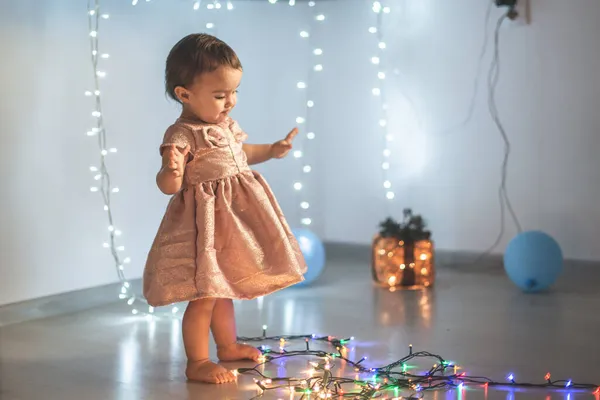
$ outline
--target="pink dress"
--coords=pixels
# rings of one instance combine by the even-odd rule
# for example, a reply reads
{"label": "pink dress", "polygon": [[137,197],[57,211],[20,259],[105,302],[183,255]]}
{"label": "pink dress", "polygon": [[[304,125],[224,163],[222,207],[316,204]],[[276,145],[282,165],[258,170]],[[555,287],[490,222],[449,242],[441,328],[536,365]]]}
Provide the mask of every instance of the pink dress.
{"label": "pink dress", "polygon": [[192,158],[186,165],[182,189],[172,197],[148,255],[143,277],[143,292],[149,304],[155,307],[180,302],[208,298],[253,299],[290,286],[302,281],[306,266],[302,253],[268,184],[260,174],[250,169],[241,143],[248,137],[233,120],[215,125],[180,118],[166,131],[162,147],[173,144],[182,149],[189,145]]}

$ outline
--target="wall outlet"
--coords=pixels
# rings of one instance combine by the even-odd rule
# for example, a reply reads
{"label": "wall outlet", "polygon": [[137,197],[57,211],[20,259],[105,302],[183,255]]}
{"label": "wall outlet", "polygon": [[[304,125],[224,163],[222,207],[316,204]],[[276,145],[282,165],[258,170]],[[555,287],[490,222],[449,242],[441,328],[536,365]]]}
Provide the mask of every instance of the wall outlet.
{"label": "wall outlet", "polygon": [[531,9],[530,0],[495,0],[496,6],[501,7],[505,7],[508,12],[508,17],[507,25],[512,26],[523,26],[531,24]]}

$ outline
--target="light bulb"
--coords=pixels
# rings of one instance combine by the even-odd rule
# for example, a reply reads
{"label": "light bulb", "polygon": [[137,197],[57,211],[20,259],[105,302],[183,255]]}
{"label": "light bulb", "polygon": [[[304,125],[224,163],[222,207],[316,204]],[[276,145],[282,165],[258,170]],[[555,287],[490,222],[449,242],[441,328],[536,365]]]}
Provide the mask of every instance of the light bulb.
{"label": "light bulb", "polygon": [[387,189],[391,188],[391,183],[388,179],[388,181],[385,181],[383,185],[385,189],[386,188]]}
{"label": "light bulb", "polygon": [[115,231],[114,230],[114,226],[110,225],[109,224],[108,230],[111,232]]}
{"label": "light bulb", "polygon": [[323,50],[319,48],[318,48],[313,51],[314,55],[321,55],[323,54]]}
{"label": "light bulb", "polygon": [[228,1],[227,4],[227,9],[229,10],[233,10],[234,8],[233,3],[230,1]]}
{"label": "light bulb", "polygon": [[215,5],[214,7],[214,4],[210,3],[208,4],[207,5],[207,9],[211,10],[214,9]]}
{"label": "light bulb", "polygon": [[382,165],[382,169],[387,170],[391,167],[390,166],[389,162],[384,162]]}
{"label": "light bulb", "polygon": [[306,31],[302,31],[301,30],[300,35],[303,38],[307,38],[309,37],[309,33]]}
{"label": "light bulb", "polygon": [[303,202],[300,204],[301,208],[306,209],[310,208],[309,207],[309,203],[307,202]]}
{"label": "light bulb", "polygon": [[379,124],[381,127],[385,127],[387,125],[387,121],[385,119],[381,119],[379,122]]}
{"label": "light bulb", "polygon": [[302,151],[298,150],[295,150],[293,154],[295,158],[301,158],[303,154],[302,155]]}
{"label": "light bulb", "polygon": [[118,193],[120,191],[119,188],[116,187],[112,189],[113,194],[114,193]]}
{"label": "light bulb", "polygon": [[106,77],[106,72],[102,71],[97,71],[97,76],[101,78]]}
{"label": "light bulb", "polygon": [[137,5],[138,1],[139,0],[132,0],[132,4],[133,6]]}
{"label": "light bulb", "polygon": [[98,168],[94,166],[90,166],[90,170],[91,172],[95,172],[98,171]]}
{"label": "light bulb", "polygon": [[376,13],[378,13],[380,12],[382,7],[380,2],[379,1],[375,1],[373,4],[372,10]]}
{"label": "light bulb", "polygon": [[100,96],[100,92],[101,91],[97,90],[93,93],[97,96]]}
{"label": "light bulb", "polygon": [[178,308],[177,307],[173,307],[172,309],[172,313],[174,314],[178,312]]}
{"label": "light bulb", "polygon": [[195,1],[197,2],[194,2],[193,8],[194,10],[198,10],[200,7],[200,1]]}
{"label": "light bulb", "polygon": [[93,113],[92,111],[92,116],[95,117],[100,117],[101,115],[102,114],[98,111],[94,111]]}
{"label": "light bulb", "polygon": [[310,100],[308,101],[307,102],[307,107],[312,108],[314,106],[314,102]]}
{"label": "light bulb", "polygon": [[385,49],[386,47],[386,43],[384,42],[379,42],[378,46],[379,46],[380,49]]}
{"label": "light bulb", "polygon": [[310,225],[312,222],[313,221],[309,218],[303,218],[301,221],[302,224],[305,225]]}
{"label": "light bulb", "polygon": [[214,23],[210,23],[210,22],[206,24],[206,28],[209,29],[215,28],[214,27]]}
{"label": "light bulb", "polygon": [[308,5],[309,7],[313,7],[315,6],[315,2],[313,1],[309,1]]}
{"label": "light bulb", "polygon": [[393,192],[389,191],[386,194],[387,199],[392,200],[395,196]]}
{"label": "light bulb", "polygon": [[371,58],[371,62],[376,65],[377,65],[381,62],[380,61],[379,57],[375,56]]}
{"label": "light bulb", "polygon": [[390,7],[384,7],[383,10],[384,13],[389,14],[391,11]]}
{"label": "light bulb", "polygon": [[393,135],[391,134],[387,134],[386,136],[386,140],[390,142],[393,141]]}
{"label": "light bulb", "polygon": [[378,78],[382,80],[385,79],[386,76],[384,72],[378,72]]}
{"label": "light bulb", "polygon": [[120,265],[118,266],[119,270],[123,271],[124,270],[124,266],[122,265]]}
{"label": "light bulb", "polygon": [[97,55],[97,51],[95,50],[93,50],[92,53],[93,56],[96,56]]}
{"label": "light bulb", "polygon": [[117,250],[120,251],[124,251],[125,249],[125,247],[124,246],[121,246],[117,247]]}
{"label": "light bulb", "polygon": [[308,132],[307,135],[307,139],[312,140],[315,138],[315,133],[313,132]]}
{"label": "light bulb", "polygon": [[290,6],[294,6],[296,2],[295,0],[289,0],[289,4]]}
{"label": "light bulb", "polygon": [[87,136],[95,136],[96,134],[97,133],[93,131],[89,131],[85,134],[87,134]]}
{"label": "light bulb", "polygon": [[325,16],[322,14],[318,15],[316,17],[317,22],[318,21],[323,21],[325,20]]}
{"label": "light bulb", "polygon": [[128,305],[132,305],[134,303],[135,299],[136,298],[132,297],[127,301]]}
{"label": "light bulb", "polygon": [[93,16],[94,14],[95,16],[96,11],[94,10],[90,10],[89,13],[89,15]]}
{"label": "light bulb", "polygon": [[377,33],[377,28],[375,27],[371,27],[368,29],[369,33],[373,33],[371,34]]}
{"label": "light bulb", "polygon": [[92,92],[90,91],[86,91],[84,94],[89,97],[90,96],[92,96]]}
{"label": "light bulb", "polygon": [[109,207],[106,205],[105,204],[103,208],[104,210],[105,211],[109,211]]}
{"label": "light bulb", "polygon": [[311,172],[311,168],[312,169],[310,165],[305,165],[303,168],[303,172],[307,173]]}
{"label": "light bulb", "polygon": [[294,182],[294,189],[297,190],[301,190],[302,188],[302,184],[300,182],[296,182],[295,184]]}
{"label": "light bulb", "polygon": [[111,148],[109,151],[112,153],[117,153],[118,150],[115,148]]}
{"label": "light bulb", "polygon": [[319,64],[318,64],[314,66],[314,70],[318,72],[322,71],[323,69],[323,65]]}
{"label": "light bulb", "polygon": [[101,55],[101,58],[106,59],[110,58],[110,55],[105,53]]}
{"label": "light bulb", "polygon": [[215,5],[216,10],[217,9],[220,9],[221,8],[221,4],[217,2]]}
{"label": "light bulb", "polygon": [[95,176],[94,175],[94,180],[99,181],[102,176],[103,175],[99,174]]}
{"label": "light bulb", "polygon": [[306,84],[306,83],[301,81],[297,83],[297,88],[300,89],[305,89],[307,85]]}
{"label": "light bulb", "polygon": [[153,313],[154,312],[154,308],[153,306],[149,306],[148,311],[149,313]]}
{"label": "light bulb", "polygon": [[98,187],[91,187],[90,190],[92,192],[98,192],[99,188],[98,190]]}
{"label": "light bulb", "polygon": [[103,243],[103,248],[109,248],[110,247],[109,243],[105,243],[107,242]]}
{"label": "light bulb", "polygon": [[278,0],[270,0],[268,1],[272,4],[275,4]]}
{"label": "light bulb", "polygon": [[381,94],[381,90],[378,88],[373,88],[372,90],[372,94],[376,96],[379,96]]}
{"label": "light bulb", "polygon": [[391,155],[391,151],[389,149],[385,149],[383,152],[383,154],[385,157],[389,157]]}
{"label": "light bulb", "polygon": [[131,262],[131,258],[128,257],[124,259],[123,262],[127,264]]}
{"label": "light bulb", "polygon": [[104,19],[109,19],[110,17],[110,15],[108,14],[103,14],[100,16]]}
{"label": "light bulb", "polygon": [[306,120],[302,117],[297,117],[296,119],[296,123],[299,124],[303,124],[305,121]]}

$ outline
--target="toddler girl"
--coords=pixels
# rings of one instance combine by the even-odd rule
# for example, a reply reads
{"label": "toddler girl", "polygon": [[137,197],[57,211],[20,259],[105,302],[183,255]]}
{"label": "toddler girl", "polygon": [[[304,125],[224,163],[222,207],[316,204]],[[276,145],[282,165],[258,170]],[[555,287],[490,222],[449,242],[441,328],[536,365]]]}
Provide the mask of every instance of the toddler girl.
{"label": "toddler girl", "polygon": [[144,273],[144,295],[151,306],[161,306],[184,301],[189,302],[182,321],[183,338],[187,359],[186,377],[191,380],[213,383],[233,382],[235,374],[209,360],[209,328],[217,345],[217,356],[222,362],[246,359],[257,361],[262,354],[256,348],[236,343],[236,329],[232,299],[251,299],[271,293],[302,281],[306,267],[301,251],[269,186],[260,174],[251,170],[249,165],[287,156],[298,129],[293,129],[286,138],[273,144],[255,145],[243,143],[247,136],[229,116],[237,101],[237,91],[242,75],[242,66],[235,52],[225,42],[206,34],[193,34],[182,39],[171,50],[166,63],[166,88],[168,95],[183,106],[181,116],[167,129],[161,146],[162,166],[157,176],[157,185],[164,194],[173,195],[149,253]]}

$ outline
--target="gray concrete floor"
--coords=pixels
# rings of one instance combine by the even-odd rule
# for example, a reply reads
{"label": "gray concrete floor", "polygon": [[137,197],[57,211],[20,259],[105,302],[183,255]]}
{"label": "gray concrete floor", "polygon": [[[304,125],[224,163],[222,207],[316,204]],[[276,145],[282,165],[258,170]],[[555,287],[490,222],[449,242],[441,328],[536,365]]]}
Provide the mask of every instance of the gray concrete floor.
{"label": "gray concrete floor", "polygon": [[[555,288],[547,294],[527,295],[520,293],[505,277],[501,269],[447,266],[439,268],[436,288],[429,291],[386,291],[372,285],[365,260],[330,262],[321,280],[312,287],[288,289],[261,300],[237,303],[239,335],[258,336],[262,334],[262,325],[267,324],[270,335],[314,333],[356,338],[350,357],[359,358],[366,354],[371,365],[385,364],[405,356],[411,343],[415,350],[426,350],[457,362],[467,374],[489,377],[501,381],[512,371],[520,381],[543,382],[546,372],[551,372],[553,379],[563,378],[586,383],[600,383],[600,294],[598,288],[600,268],[569,268]],[[236,384],[217,386],[187,383],[184,378],[185,359],[182,346],[179,320],[166,317],[149,320],[144,316],[131,314],[126,304],[116,304],[83,312],[0,327],[0,396],[1,400],[214,399],[250,399],[258,393],[251,376],[241,376]],[[425,398],[465,400],[479,398],[501,399],[534,398],[554,399],[595,398],[589,392],[536,390],[522,391],[505,388],[484,390],[478,387],[468,387],[464,391],[455,390],[425,393]],[[304,359],[264,367],[267,374],[304,377],[308,359]],[[291,399],[287,391],[265,394],[264,399]],[[336,374],[355,373],[338,364]],[[233,368],[252,365],[247,363],[227,364]],[[303,342],[290,346],[303,348]],[[392,392],[380,398],[393,398]]]}

